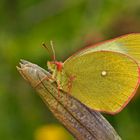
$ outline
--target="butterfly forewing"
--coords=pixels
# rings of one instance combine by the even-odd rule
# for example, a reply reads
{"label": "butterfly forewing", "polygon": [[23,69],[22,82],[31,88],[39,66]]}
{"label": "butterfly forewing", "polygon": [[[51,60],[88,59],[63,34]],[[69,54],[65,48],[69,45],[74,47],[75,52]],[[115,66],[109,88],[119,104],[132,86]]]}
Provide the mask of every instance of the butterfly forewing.
{"label": "butterfly forewing", "polygon": [[80,55],[84,55],[84,54],[93,52],[98,51],[102,51],[102,50],[118,52],[128,55],[129,55],[135,59],[140,65],[140,33],[131,33],[133,34],[129,34],[118,37],[114,39],[109,40],[102,43],[97,44],[93,45],[81,50],[71,57],[69,58],[72,59],[72,58]]}

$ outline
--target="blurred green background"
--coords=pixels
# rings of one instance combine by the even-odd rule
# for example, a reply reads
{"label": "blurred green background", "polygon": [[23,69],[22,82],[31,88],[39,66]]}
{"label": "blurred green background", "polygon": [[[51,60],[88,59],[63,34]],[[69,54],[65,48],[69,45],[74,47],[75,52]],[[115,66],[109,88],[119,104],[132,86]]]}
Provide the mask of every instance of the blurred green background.
{"label": "blurred green background", "polygon": [[[140,32],[140,0],[0,0],[0,80],[0,139],[3,140],[69,140],[73,139],[63,128],[60,123],[56,120],[36,93],[21,77],[15,68],[21,58],[23,58],[32,62],[36,63],[44,68],[48,68],[46,66],[47,60],[50,60],[45,49],[41,47],[42,42],[46,42],[48,45],[50,40],[53,40],[58,60],[64,61],[69,56],[82,47],[101,41],[119,36],[127,33],[136,32]],[[105,116],[121,136],[123,140],[136,140],[140,139],[140,93],[137,94],[125,109],[120,113],[114,116],[106,115]],[[50,136],[58,136],[52,138]]]}

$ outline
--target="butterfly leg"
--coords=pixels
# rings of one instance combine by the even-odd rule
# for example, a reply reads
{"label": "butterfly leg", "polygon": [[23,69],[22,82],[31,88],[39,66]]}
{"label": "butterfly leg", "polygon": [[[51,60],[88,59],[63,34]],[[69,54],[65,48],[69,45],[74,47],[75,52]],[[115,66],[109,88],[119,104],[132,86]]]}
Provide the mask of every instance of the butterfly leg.
{"label": "butterfly leg", "polygon": [[[57,85],[58,95],[57,100],[59,101],[61,97],[60,96],[60,92],[61,86],[60,81],[57,81]],[[59,105],[58,101],[56,105],[58,108],[58,103]]]}
{"label": "butterfly leg", "polygon": [[[67,92],[68,94],[66,94],[66,107],[68,103],[68,97],[71,94],[72,84],[75,78],[75,76],[71,76],[69,78],[67,84],[68,91]],[[68,94],[69,94],[69,95]]]}
{"label": "butterfly leg", "polygon": [[57,85],[58,93],[58,99],[60,96],[60,91],[61,87],[60,89],[61,86],[59,80],[57,83],[58,87]]}
{"label": "butterfly leg", "polygon": [[47,81],[52,80],[52,82],[56,80],[52,77],[45,76],[45,77],[40,80],[34,87],[35,88],[36,88],[45,80],[49,80]]}
{"label": "butterfly leg", "polygon": [[71,93],[72,85],[73,82],[76,76],[70,76],[67,84],[68,90],[69,95]]}

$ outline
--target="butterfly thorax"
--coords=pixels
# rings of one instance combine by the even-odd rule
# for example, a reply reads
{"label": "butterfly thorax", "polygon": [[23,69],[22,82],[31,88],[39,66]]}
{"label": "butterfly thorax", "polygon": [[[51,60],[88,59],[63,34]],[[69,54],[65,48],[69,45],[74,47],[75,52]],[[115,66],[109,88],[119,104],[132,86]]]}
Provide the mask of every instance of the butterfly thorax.
{"label": "butterfly thorax", "polygon": [[64,71],[63,64],[62,62],[54,61],[56,62],[52,61],[48,61],[47,65],[48,67],[48,69],[52,75],[52,80],[50,81],[55,82],[56,82],[60,89],[62,89],[63,86],[67,84],[68,80],[68,78]]}

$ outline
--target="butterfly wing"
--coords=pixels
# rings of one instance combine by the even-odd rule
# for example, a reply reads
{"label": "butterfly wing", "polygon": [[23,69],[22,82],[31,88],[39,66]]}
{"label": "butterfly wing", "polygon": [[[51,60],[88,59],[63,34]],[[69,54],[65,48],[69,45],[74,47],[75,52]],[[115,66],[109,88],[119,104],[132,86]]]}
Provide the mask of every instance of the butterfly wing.
{"label": "butterfly wing", "polygon": [[[96,52],[86,53],[86,54],[75,57],[64,62],[64,69],[65,73],[69,76],[75,76],[75,78],[73,82],[72,83],[71,94],[76,98],[86,105],[95,110],[106,112],[107,112],[111,114],[119,112],[125,106],[135,93],[137,88],[138,88],[139,82],[139,69],[137,64],[134,60],[127,56],[123,54],[109,51],[98,51]],[[64,90],[67,87],[63,87]]]}
{"label": "butterfly wing", "polygon": [[[83,55],[87,53],[98,51],[104,50],[111,51],[119,52],[125,54],[129,55],[135,59],[140,65],[140,33],[131,33],[133,34],[129,34],[121,36],[117,38],[113,39],[97,44],[87,47],[84,49],[78,52],[74,55],[75,56]],[[72,57],[69,58],[71,59],[73,56]]]}

